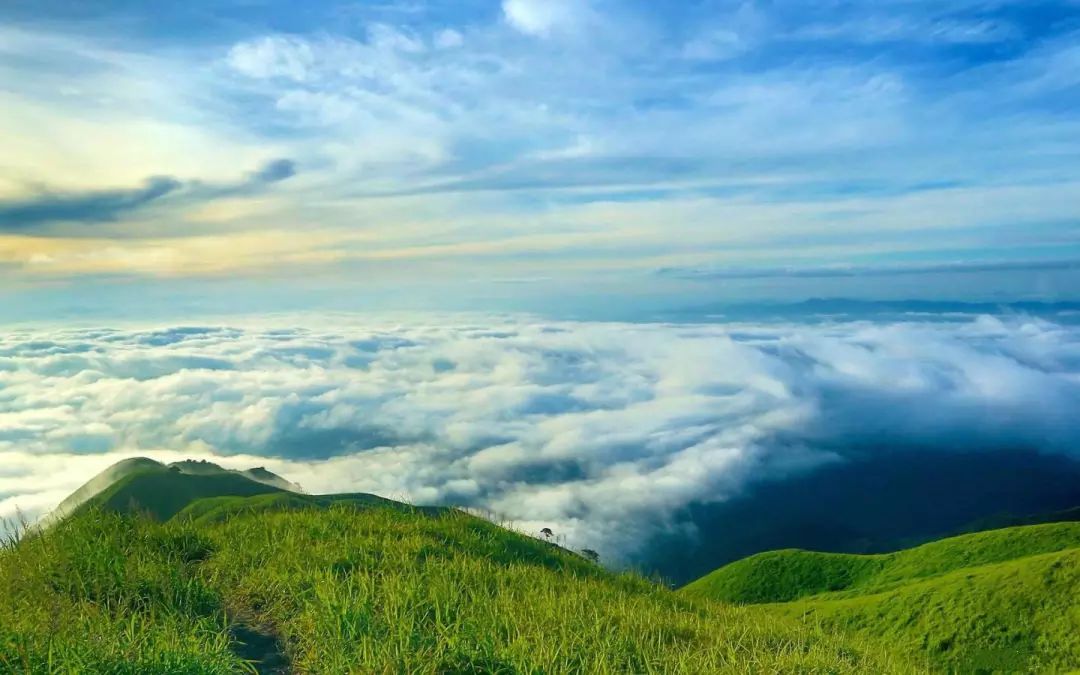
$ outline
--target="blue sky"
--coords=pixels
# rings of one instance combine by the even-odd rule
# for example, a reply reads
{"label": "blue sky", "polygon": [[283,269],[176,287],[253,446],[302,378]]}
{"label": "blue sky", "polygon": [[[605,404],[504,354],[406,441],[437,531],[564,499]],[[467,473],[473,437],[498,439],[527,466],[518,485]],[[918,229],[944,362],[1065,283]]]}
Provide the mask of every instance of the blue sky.
{"label": "blue sky", "polygon": [[147,4],[130,1],[7,1],[0,8],[0,294],[7,316],[78,313],[80,309],[262,311],[351,307],[541,309],[557,304],[671,306],[713,300],[795,299],[818,296],[1060,300],[1080,298],[1080,2],[886,0],[875,2],[652,2],[621,0],[294,2],[257,0]]}

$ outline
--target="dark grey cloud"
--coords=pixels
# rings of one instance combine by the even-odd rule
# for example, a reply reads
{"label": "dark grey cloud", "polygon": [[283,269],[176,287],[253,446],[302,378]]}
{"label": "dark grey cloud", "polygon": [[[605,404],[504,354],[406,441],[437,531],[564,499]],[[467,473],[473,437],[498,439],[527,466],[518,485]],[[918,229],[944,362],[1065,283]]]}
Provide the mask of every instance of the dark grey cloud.
{"label": "dark grey cloud", "polygon": [[180,206],[223,198],[253,194],[294,176],[297,171],[295,163],[287,158],[271,161],[234,183],[206,183],[198,181],[183,181],[173,176],[156,176],[147,178],[141,186],[127,189],[90,190],[81,192],[44,190],[31,197],[0,201],[0,231],[31,231],[42,226],[61,223],[95,224],[113,222],[156,205],[173,204]]}
{"label": "dark grey cloud", "polygon": [[104,190],[75,193],[46,192],[28,199],[0,201],[0,229],[17,230],[31,229],[38,225],[56,222],[73,222],[94,223],[115,221],[124,215],[138,210],[181,190],[184,185],[176,178],[165,176],[148,178],[141,187],[123,190]]}
{"label": "dark grey cloud", "polygon": [[297,169],[295,162],[289,159],[278,159],[269,162],[249,174],[242,180],[232,183],[215,184],[211,183],[192,183],[192,198],[198,200],[209,200],[219,198],[242,196],[257,193],[277,183],[283,182],[296,175]]}
{"label": "dark grey cloud", "polygon": [[250,181],[254,185],[275,183],[293,177],[297,171],[295,163],[291,160],[287,159],[279,159],[270,162],[251,174]]}

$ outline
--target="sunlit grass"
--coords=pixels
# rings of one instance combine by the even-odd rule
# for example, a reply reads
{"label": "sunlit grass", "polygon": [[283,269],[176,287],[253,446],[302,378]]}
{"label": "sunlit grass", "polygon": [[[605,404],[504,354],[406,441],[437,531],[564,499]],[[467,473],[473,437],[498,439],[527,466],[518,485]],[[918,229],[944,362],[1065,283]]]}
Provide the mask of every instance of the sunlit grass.
{"label": "sunlit grass", "polygon": [[1080,610],[1076,599],[1080,584],[1080,523],[1057,523],[988,531],[946,539],[896,553],[869,556],[782,551],[760,554],[727,566],[684,588],[682,594],[745,602],[784,602],[761,608],[889,644],[896,653],[925,661],[944,671],[1068,671],[1080,665]]}
{"label": "sunlit grass", "polygon": [[180,522],[163,524],[89,511],[39,536],[5,546],[0,555],[0,668],[16,672],[189,673],[250,672],[230,636],[229,623],[240,621],[275,635],[295,670],[302,673],[518,673],[911,672],[909,667],[889,661],[882,648],[836,635],[788,617],[705,601],[687,600],[635,575],[614,575],[575,554],[460,513],[428,515],[408,510],[342,507],[243,514],[201,526]]}
{"label": "sunlit grass", "polygon": [[93,513],[63,524],[43,534],[31,534],[17,543],[11,538],[0,551],[0,672],[53,673],[205,673],[209,675],[250,671],[231,651],[221,597],[198,575],[199,564],[211,554],[211,540],[192,531],[109,514]]}
{"label": "sunlit grass", "polygon": [[947,538],[916,547],[887,554],[865,555],[825,553],[791,549],[761,553],[727,565],[684,587],[683,593],[740,603],[786,602],[823,593],[842,593],[847,596],[882,592],[917,580],[945,574],[956,570],[1080,547],[1080,523],[1064,522],[999,529]]}

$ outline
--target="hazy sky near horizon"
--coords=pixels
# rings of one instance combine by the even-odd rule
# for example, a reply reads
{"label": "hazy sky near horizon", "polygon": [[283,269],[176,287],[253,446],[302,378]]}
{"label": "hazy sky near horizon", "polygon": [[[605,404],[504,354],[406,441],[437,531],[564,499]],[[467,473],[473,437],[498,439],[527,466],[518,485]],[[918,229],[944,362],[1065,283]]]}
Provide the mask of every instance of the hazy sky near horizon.
{"label": "hazy sky near horizon", "polygon": [[361,306],[416,308],[539,308],[584,290],[599,302],[685,303],[690,299],[830,296],[1077,299],[1080,276],[1080,5],[1074,0],[878,0],[871,2],[568,0],[339,1],[229,0],[149,4],[124,0],[7,0],[0,9],[0,301],[12,316],[77,314],[88,306],[187,310],[209,297],[221,311]]}

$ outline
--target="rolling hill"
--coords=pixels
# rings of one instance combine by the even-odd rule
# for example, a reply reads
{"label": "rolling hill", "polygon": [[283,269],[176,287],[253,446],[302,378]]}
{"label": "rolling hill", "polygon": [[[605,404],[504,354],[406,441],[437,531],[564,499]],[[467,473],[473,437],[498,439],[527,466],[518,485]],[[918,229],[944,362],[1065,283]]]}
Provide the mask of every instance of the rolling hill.
{"label": "rolling hill", "polygon": [[[206,461],[187,461],[164,465],[145,459],[135,459],[122,462],[109,468],[80,488],[78,506],[65,508],[68,515],[88,511],[135,513],[163,523],[175,518],[202,524],[219,521],[243,513],[269,512],[313,508],[327,508],[331,506],[413,508],[394,501],[365,493],[326,495],[311,495],[299,492],[296,485],[262,468],[239,471],[225,469]],[[433,508],[416,508],[419,513],[441,511]]]}
{"label": "rolling hill", "polygon": [[125,477],[143,471],[150,471],[162,469],[165,465],[147,458],[137,457],[123,460],[107,468],[89,480],[61,502],[44,520],[49,523],[56,521],[70,514],[83,504]]}
{"label": "rolling hill", "polygon": [[0,672],[41,673],[177,674],[405,672],[414,673],[829,672],[833,673],[910,672],[910,667],[871,643],[751,608],[687,599],[636,575],[612,573],[577,554],[452,509],[422,509],[365,495],[310,496],[290,493],[237,476],[199,475],[152,468],[125,476],[48,529],[0,547]]}
{"label": "rolling hill", "polygon": [[970,534],[946,539],[890,554],[864,555],[825,553],[797,550],[786,550],[764,553],[727,565],[684,587],[683,591],[735,603],[759,603],[786,602],[823,593],[875,593],[910,582],[967,568],[1080,547],[1080,523],[1069,522],[1012,528]]}
{"label": "rolling hill", "polygon": [[885,555],[852,555],[789,550],[760,554],[728,565],[682,588],[681,594],[737,603],[770,603],[763,609],[882,642],[915,660],[924,659],[936,668],[968,672],[983,669],[1025,670],[1068,669],[1080,664],[1080,616],[1075,598],[1080,586],[1080,523],[1066,522],[1003,529],[960,536]]}
{"label": "rolling hill", "polygon": [[51,526],[0,544],[0,673],[324,673],[373,672],[451,673],[796,672],[860,673],[1060,671],[1080,666],[1080,523],[1064,522],[967,534],[888,554],[861,555],[785,550],[756,555],[722,568],[677,592],[635,574],[611,572],[578,554],[450,508],[420,508],[367,494],[311,495],[292,492],[240,472],[184,463],[176,467],[130,460],[87,483],[75,508]]}
{"label": "rolling hill", "polygon": [[792,603],[766,606],[778,612],[833,630],[878,641],[900,654],[924,657],[935,669],[956,672],[1074,672],[1080,664],[1080,613],[1076,597],[1080,586],[1080,549],[1073,549],[987,565],[965,568],[866,595],[829,594]]}

